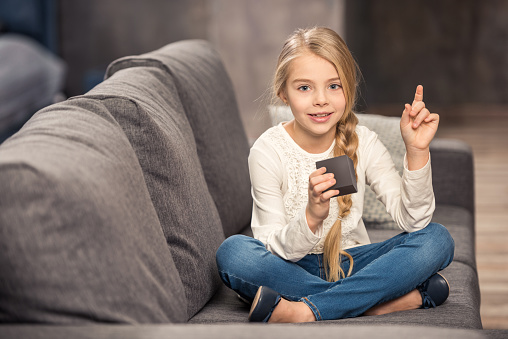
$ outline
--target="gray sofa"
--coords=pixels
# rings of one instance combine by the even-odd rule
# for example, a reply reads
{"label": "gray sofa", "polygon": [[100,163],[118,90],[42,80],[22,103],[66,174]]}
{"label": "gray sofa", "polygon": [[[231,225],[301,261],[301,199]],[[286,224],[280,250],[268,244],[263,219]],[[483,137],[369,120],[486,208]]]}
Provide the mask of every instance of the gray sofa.
{"label": "gray sofa", "polygon": [[[65,338],[137,337],[150,338],[191,338],[198,337],[241,338],[260,337],[301,338],[317,334],[362,337],[390,337],[397,336],[474,338],[494,334],[483,331],[479,312],[480,298],[475,257],[474,214],[474,181],[471,149],[456,141],[436,140],[432,145],[432,166],[437,207],[434,219],[449,229],[456,242],[455,261],[443,272],[451,285],[451,296],[439,308],[300,325],[247,324],[248,306],[222,284],[216,271],[215,252],[224,238],[237,233],[249,234],[252,203],[247,163],[249,145],[240,119],[233,89],[219,56],[206,41],[189,40],[171,44],[151,53],[116,60],[108,68],[105,81],[86,94],[48,107],[36,113],[21,130],[0,146],[0,317],[0,337]],[[397,231],[380,223],[372,223],[368,232],[374,242],[394,235]]]}

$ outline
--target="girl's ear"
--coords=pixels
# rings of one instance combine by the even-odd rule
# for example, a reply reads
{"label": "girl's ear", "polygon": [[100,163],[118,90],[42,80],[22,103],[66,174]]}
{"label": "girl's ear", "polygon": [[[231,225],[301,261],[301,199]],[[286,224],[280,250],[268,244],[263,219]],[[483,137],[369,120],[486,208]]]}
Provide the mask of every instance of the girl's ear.
{"label": "girl's ear", "polygon": [[284,104],[288,105],[287,95],[286,94],[284,90],[282,90],[279,95],[279,97],[284,103]]}

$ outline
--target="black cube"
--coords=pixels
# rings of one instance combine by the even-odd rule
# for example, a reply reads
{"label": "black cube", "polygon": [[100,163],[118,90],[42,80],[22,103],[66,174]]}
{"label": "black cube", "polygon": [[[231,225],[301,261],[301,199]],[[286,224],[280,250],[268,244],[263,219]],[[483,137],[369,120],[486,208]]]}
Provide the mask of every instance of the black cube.
{"label": "black cube", "polygon": [[326,173],[333,173],[335,177],[336,183],[330,188],[325,191],[327,191],[332,189],[340,191],[339,195],[334,196],[341,196],[356,193],[357,191],[357,184],[353,161],[346,155],[336,157],[316,162],[316,168],[326,167]]}

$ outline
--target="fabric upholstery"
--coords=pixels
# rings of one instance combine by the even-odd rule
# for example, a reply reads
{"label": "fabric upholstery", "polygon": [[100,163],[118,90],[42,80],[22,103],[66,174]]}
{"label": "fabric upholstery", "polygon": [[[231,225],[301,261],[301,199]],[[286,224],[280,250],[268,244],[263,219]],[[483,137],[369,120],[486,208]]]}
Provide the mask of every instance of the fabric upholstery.
{"label": "fabric upholstery", "polygon": [[[371,114],[357,114],[359,121],[359,125],[362,125],[377,133],[380,140],[388,150],[398,172],[402,175],[403,167],[403,160],[406,151],[400,131],[399,121],[401,119],[397,117],[389,117]],[[398,225],[393,221],[392,217],[388,214],[384,205],[377,199],[375,193],[370,189],[366,189],[365,194],[364,203],[363,220],[367,223],[376,224],[380,227],[386,229],[399,229]]]}
{"label": "fabric upholstery", "polygon": [[220,219],[213,200],[210,196],[197,153],[192,131],[179,100],[175,85],[166,72],[161,69],[148,67],[126,68],[116,73],[85,96],[103,101],[110,96],[117,96],[105,103],[126,134],[139,160],[151,198],[156,210],[168,244],[184,285],[188,303],[188,317],[192,316],[210,299],[220,285],[215,259],[215,252],[224,239]]}
{"label": "fabric upholstery", "polygon": [[169,72],[175,81],[182,104],[193,131],[199,157],[210,192],[215,202],[221,218],[225,235],[228,236],[237,233],[250,224],[252,201],[250,193],[250,181],[247,162],[249,147],[238,109],[233,87],[219,56],[208,42],[195,40],[174,43],[154,52],[140,56],[123,58],[111,64],[107,72],[108,77],[120,69],[128,67],[145,66],[159,67]]}
{"label": "fabric upholstery", "polygon": [[49,107],[39,112],[13,137],[0,146],[0,322],[79,324],[98,322],[123,323],[154,323],[183,322],[188,318],[179,311],[186,305],[183,286],[163,236],[156,212],[151,202],[137,158],[124,133],[108,112],[104,104],[87,99],[77,99]]}
{"label": "fabric upholstery", "polygon": [[436,204],[444,204],[462,207],[468,210],[474,215],[475,213],[475,187],[473,155],[471,147],[461,140],[443,139],[435,138],[430,145],[430,150],[432,159],[433,177],[433,184],[436,200]]}

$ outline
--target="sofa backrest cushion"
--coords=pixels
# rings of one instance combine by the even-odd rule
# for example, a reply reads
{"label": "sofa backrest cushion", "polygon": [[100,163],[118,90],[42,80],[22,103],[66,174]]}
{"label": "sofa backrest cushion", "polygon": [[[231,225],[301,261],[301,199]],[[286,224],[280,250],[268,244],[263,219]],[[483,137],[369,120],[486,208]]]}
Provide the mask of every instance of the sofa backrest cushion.
{"label": "sofa backrest cushion", "polygon": [[208,42],[199,40],[189,40],[170,44],[152,53],[119,59],[109,66],[106,76],[110,76],[120,69],[139,66],[149,66],[164,69],[171,74],[175,82],[184,109],[193,131],[199,157],[209,189],[220,215],[225,235],[228,236],[239,232],[250,225],[252,205],[247,159],[249,152],[249,146],[240,116],[232,84],[219,55]]}
{"label": "sofa backrest cushion", "polygon": [[124,133],[102,103],[88,99],[75,99],[51,106],[39,112],[16,134],[0,145],[0,322],[79,324],[94,322],[123,323],[153,323],[184,322],[188,318],[180,311],[186,304],[183,286],[162,232],[157,215],[151,201],[138,160]]}
{"label": "sofa backrest cushion", "polygon": [[[188,314],[189,318],[202,308],[213,295],[221,284],[216,265],[215,256],[216,251],[224,239],[220,218],[213,200],[209,192],[196,150],[193,133],[180,102],[176,87],[168,73],[158,68],[146,67],[138,67],[121,70],[84,96],[100,100],[116,96],[116,100],[104,103],[123,129],[136,153],[140,163],[150,195],[158,215],[168,245],[185,288],[188,305]],[[127,111],[123,107],[124,100],[133,103]]]}
{"label": "sofa backrest cushion", "polygon": [[[400,118],[384,116],[373,114],[356,114],[359,120],[359,124],[365,126],[371,130],[378,134],[379,139],[387,149],[392,158],[396,168],[401,176],[403,172],[403,163],[406,150],[400,131]],[[388,213],[383,203],[377,199],[375,193],[370,189],[365,191],[364,204],[363,219],[368,227],[372,228],[387,229],[400,229],[393,219]]]}

